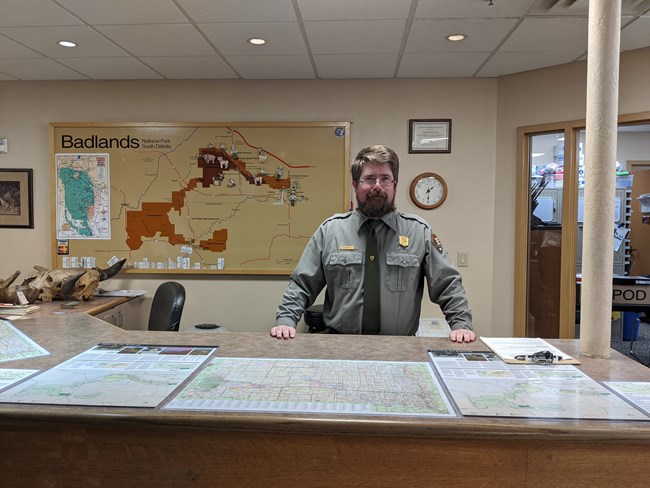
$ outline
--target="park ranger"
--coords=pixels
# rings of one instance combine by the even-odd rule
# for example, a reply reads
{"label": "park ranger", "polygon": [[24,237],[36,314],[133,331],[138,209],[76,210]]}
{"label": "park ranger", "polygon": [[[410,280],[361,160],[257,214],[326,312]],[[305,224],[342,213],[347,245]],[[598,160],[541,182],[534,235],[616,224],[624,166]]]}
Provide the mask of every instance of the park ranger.
{"label": "park ranger", "polygon": [[312,305],[319,293],[326,287],[323,316],[328,332],[352,334],[414,335],[418,328],[425,279],[430,299],[440,306],[451,329],[449,336],[452,342],[473,342],[476,337],[471,325],[472,317],[460,275],[427,222],[419,216],[397,212],[394,204],[399,168],[399,157],[389,148],[379,145],[361,150],[350,167],[358,205],[356,210],[333,216],[320,225],[312,237],[291,277],[276,315],[276,325],[271,330],[271,336],[283,339],[295,338],[297,324],[306,308]]}

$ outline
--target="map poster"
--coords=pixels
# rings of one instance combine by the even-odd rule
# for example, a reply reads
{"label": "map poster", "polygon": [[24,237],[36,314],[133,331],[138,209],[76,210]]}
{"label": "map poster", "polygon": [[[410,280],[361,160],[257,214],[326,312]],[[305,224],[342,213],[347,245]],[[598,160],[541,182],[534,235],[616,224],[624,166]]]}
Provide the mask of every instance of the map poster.
{"label": "map poster", "polygon": [[428,363],[420,362],[401,362],[338,360],[249,358],[219,358],[214,359],[163,408],[182,410],[204,410],[303,413],[455,417],[455,412]]}
{"label": "map poster", "polygon": [[55,154],[56,191],[56,239],[110,239],[110,211],[109,154]]}
{"label": "map poster", "polygon": [[8,321],[0,319],[0,362],[36,357],[51,354],[21,331],[16,328]]}
{"label": "map poster", "polygon": [[[289,275],[296,266],[306,244],[318,226],[333,214],[347,211],[350,206],[349,155],[349,122],[256,123],[52,123],[53,205],[53,267],[75,268],[89,263],[101,267],[124,258],[126,273],[268,274]],[[60,253],[57,242],[67,241],[66,253]]]}
{"label": "map poster", "polygon": [[60,364],[0,393],[0,402],[114,407],[156,407],[206,362],[215,352],[218,346],[194,346],[115,344],[99,344]]}
{"label": "map poster", "polygon": [[572,365],[561,365],[507,364],[493,352],[477,351],[446,351],[429,351],[435,368],[453,400],[463,416],[507,417],[566,419],[634,420],[650,420],[647,416]]}

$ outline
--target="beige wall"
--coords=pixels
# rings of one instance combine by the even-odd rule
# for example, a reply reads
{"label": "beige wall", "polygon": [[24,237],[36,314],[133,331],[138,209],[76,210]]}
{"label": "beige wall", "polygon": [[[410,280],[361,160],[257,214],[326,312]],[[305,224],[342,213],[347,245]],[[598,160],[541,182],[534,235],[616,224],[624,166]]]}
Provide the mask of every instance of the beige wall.
{"label": "beige wall", "polygon": [[[0,167],[35,168],[35,229],[0,229],[0,278],[18,269],[28,277],[34,264],[49,265],[51,260],[49,123],[55,121],[351,121],[351,153],[371,144],[382,143],[395,148],[402,162],[396,200],[399,210],[418,213],[430,222],[455,262],[457,251],[469,252],[469,267],[461,269],[479,334],[507,336],[512,334],[515,152],[517,126],[584,117],[585,78],[586,68],[582,62],[497,79],[359,80],[319,81],[168,81],[0,82],[0,136],[9,138],[9,154],[0,154]],[[131,275],[110,280],[109,287],[129,287],[153,291],[160,280],[175,279],[187,288],[188,298],[181,328],[204,322],[215,322],[237,331],[266,331],[273,325],[275,309],[287,282],[287,277],[264,277]],[[650,48],[624,55],[621,64],[621,114],[650,109],[646,80],[650,79]],[[407,119],[412,118],[453,118],[451,155],[408,155]],[[423,171],[436,171],[446,178],[450,195],[443,206],[431,212],[418,211],[408,200],[408,185],[413,177]],[[425,300],[422,316],[441,316],[439,309]],[[141,322],[145,324],[152,292],[142,306]]]}
{"label": "beige wall", "polygon": [[[401,157],[400,182],[397,193],[397,207],[404,211],[415,212],[416,208],[408,201],[408,186],[414,176],[423,171],[437,171],[445,177],[451,194],[439,210],[421,213],[431,224],[454,259],[458,250],[468,251],[470,266],[462,271],[474,311],[477,329],[489,330],[491,311],[490,278],[492,274],[492,248],[496,97],[497,81],[489,79],[431,80],[264,81],[0,82],[0,97],[3,102],[0,123],[1,136],[9,139],[10,154],[0,156],[0,166],[35,168],[35,230],[0,229],[3,248],[0,276],[6,276],[18,269],[28,276],[34,264],[49,265],[51,260],[49,122],[56,121],[279,121],[351,121],[351,149],[353,153],[370,144],[382,143],[393,147]],[[175,278],[187,288],[188,298],[181,327],[203,322],[215,322],[240,331],[266,331],[272,326],[276,307],[287,283],[287,277],[171,276],[150,275],[131,278],[112,279],[109,287],[131,287],[153,291],[161,279]],[[452,153],[448,155],[408,155],[408,118],[452,118]],[[441,316],[437,308],[427,302],[423,316]],[[145,301],[142,316],[144,324],[150,301]],[[20,243],[9,249],[8,242]]]}

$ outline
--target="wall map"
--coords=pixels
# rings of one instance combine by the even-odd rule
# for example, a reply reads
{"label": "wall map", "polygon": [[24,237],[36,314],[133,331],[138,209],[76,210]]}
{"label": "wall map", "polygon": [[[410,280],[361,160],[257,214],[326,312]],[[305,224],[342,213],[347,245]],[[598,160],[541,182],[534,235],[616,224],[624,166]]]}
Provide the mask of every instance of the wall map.
{"label": "wall map", "polygon": [[319,224],[331,215],[349,209],[349,122],[248,123],[128,123],[124,124],[74,123],[52,123],[53,196],[53,264],[60,268],[103,266],[126,257],[125,271],[133,273],[291,274],[307,242]]}

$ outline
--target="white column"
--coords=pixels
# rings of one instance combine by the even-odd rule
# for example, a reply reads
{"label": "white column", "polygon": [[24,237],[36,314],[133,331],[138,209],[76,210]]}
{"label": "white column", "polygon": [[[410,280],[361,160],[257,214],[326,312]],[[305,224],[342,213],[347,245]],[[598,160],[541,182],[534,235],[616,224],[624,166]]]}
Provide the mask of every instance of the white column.
{"label": "white column", "polygon": [[614,215],[615,189],[616,180],[615,173],[618,105],[618,92],[621,0],[589,0],[587,101],[586,120],[585,183],[581,304],[580,337],[580,351],[582,355],[593,357],[609,357],[611,329]]}

